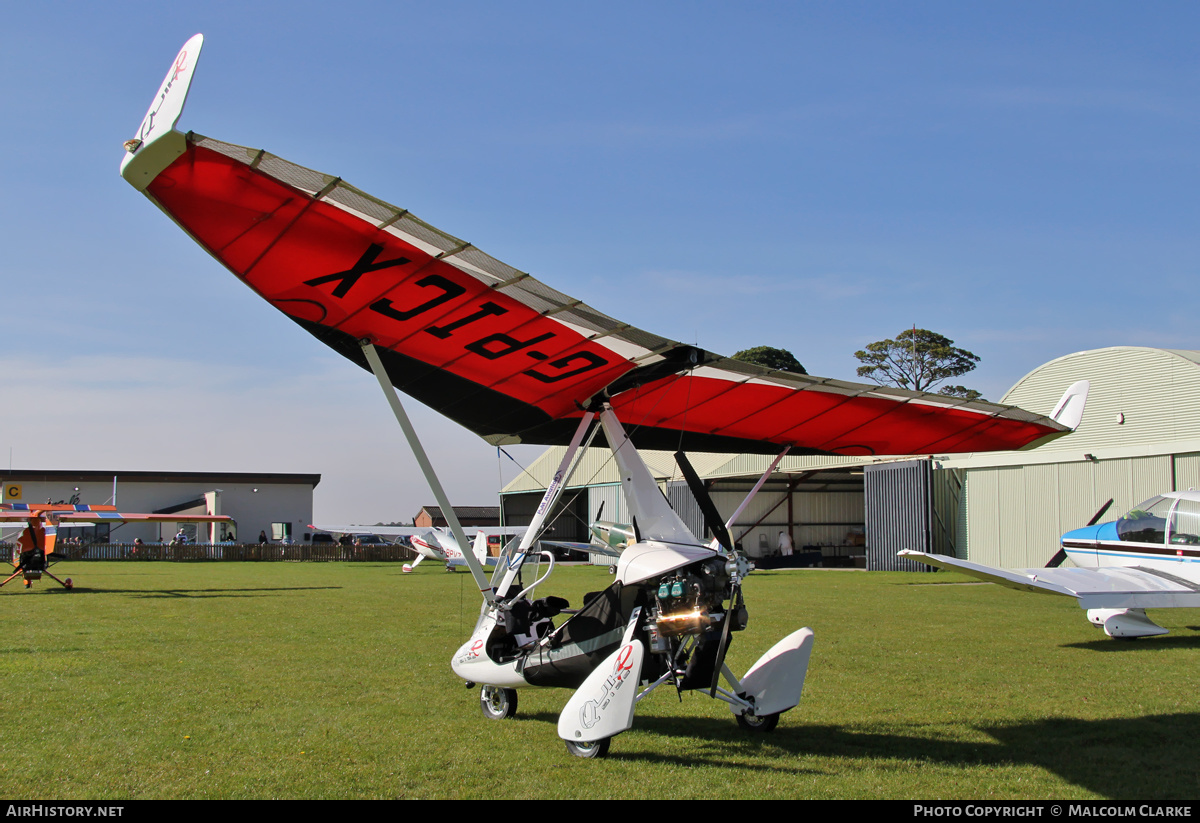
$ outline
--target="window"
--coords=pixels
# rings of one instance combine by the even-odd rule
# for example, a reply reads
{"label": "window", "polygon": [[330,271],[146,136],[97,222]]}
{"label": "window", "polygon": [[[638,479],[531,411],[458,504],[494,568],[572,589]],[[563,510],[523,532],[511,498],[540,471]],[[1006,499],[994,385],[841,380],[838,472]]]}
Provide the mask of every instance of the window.
{"label": "window", "polygon": [[1116,526],[1119,537],[1122,541],[1161,544],[1166,542],[1166,518],[1174,499],[1157,496],[1142,503],[1130,511],[1119,520]]}
{"label": "window", "polygon": [[1173,545],[1200,545],[1200,502],[1186,499],[1179,499],[1170,519],[1170,535],[1169,542]]}

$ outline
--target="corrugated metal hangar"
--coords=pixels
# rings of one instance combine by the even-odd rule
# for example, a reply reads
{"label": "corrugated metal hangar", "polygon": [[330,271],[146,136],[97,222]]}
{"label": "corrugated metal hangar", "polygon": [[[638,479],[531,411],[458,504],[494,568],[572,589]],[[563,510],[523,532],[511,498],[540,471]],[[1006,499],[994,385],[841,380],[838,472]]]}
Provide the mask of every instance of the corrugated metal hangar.
{"label": "corrugated metal hangar", "polygon": [[1114,520],[1140,502],[1165,491],[1200,488],[1200,352],[1136,347],[1114,347],[1067,355],[1039,367],[1016,384],[1000,402],[1038,411],[1051,409],[1064,388],[1075,380],[1088,379],[1092,385],[1083,419],[1075,432],[1032,451],[975,455],[942,462],[943,468],[961,473],[965,494],[958,532],[958,556],[994,566],[1042,567],[1057,550],[1061,533],[1085,525],[1110,498],[1113,503],[1102,519]]}
{"label": "corrugated metal hangar", "polygon": [[[852,565],[863,556],[863,458],[786,457],[731,531],[751,557],[762,558],[778,553],[780,532],[787,534],[798,555],[807,550],[807,565],[815,565],[819,555],[825,555],[827,565]],[[592,447],[585,452],[563,498],[563,512],[555,519],[554,539],[587,541],[587,522],[598,519],[629,523],[615,463],[608,448]],[[768,455],[689,454],[689,458],[700,475],[708,484],[710,493],[720,512],[732,513],[773,460]],[[565,447],[552,447],[501,492],[504,524],[527,524],[565,452]],[[697,536],[704,534],[703,518],[670,452],[642,451],[642,456],[677,513]],[[611,562],[601,556],[599,562]]]}
{"label": "corrugated metal hangar", "polygon": [[[803,564],[921,570],[928,567],[896,560],[895,553],[904,548],[947,553],[995,566],[1041,567],[1056,553],[1060,534],[1085,524],[1109,498],[1113,501],[1104,519],[1114,519],[1139,502],[1164,491],[1200,487],[1200,418],[1194,412],[1200,393],[1200,352],[1117,346],[1065,356],[1041,366],[1019,381],[1000,402],[1048,415],[1068,386],[1083,378],[1092,382],[1087,408],[1078,431],[1033,450],[956,456],[886,457],[787,457],[732,530],[750,556],[762,558],[779,552],[780,531],[787,534]],[[603,505],[603,519],[628,523],[615,467],[606,448],[592,448],[584,455],[564,497],[566,510],[556,521],[555,538],[587,541],[586,525]],[[722,514],[733,512],[772,458],[753,455],[688,454]],[[505,524],[528,522],[565,449],[550,448],[523,474],[500,492]],[[696,534],[703,534],[702,519],[670,452],[642,452],[666,495]]]}

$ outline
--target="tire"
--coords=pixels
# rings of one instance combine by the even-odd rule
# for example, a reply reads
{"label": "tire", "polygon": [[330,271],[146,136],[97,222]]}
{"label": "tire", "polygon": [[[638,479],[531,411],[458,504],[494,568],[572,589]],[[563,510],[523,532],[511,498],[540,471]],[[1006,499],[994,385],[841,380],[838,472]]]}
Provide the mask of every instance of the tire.
{"label": "tire", "polygon": [[742,729],[757,733],[768,733],[772,731],[776,728],[780,716],[778,712],[760,717],[746,714],[735,715],[738,724]]}
{"label": "tire", "polygon": [[587,743],[568,741],[564,741],[568,752],[577,757],[588,759],[597,759],[606,757],[608,753],[611,738],[603,738],[603,739]]}
{"label": "tire", "polygon": [[512,718],[516,715],[518,704],[517,690],[485,685],[481,689],[480,695],[481,711],[486,718],[493,720],[500,720]]}

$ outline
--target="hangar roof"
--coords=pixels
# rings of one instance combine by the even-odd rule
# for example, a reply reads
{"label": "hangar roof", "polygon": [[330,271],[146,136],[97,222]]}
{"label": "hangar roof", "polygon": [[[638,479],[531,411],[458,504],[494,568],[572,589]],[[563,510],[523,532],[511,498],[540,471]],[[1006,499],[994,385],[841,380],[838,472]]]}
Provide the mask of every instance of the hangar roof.
{"label": "hangar roof", "polygon": [[1016,383],[1000,401],[1036,412],[1051,411],[1066,388],[1075,381],[1085,379],[1092,383],[1086,408],[1078,430],[1032,450],[975,455],[947,460],[948,466],[975,466],[1061,462],[1146,455],[1200,452],[1200,416],[1195,412],[1200,405],[1200,351],[1127,346],[1119,346],[1067,354],[1036,368]]}
{"label": "hangar roof", "polygon": [[1026,375],[1005,396],[1002,402],[1017,404],[1034,411],[1044,408],[1052,410],[1063,390],[1075,380],[1086,379],[1092,383],[1087,405],[1079,429],[1042,447],[1038,451],[1084,450],[1138,444],[1154,444],[1200,439],[1200,417],[1195,413],[1200,401],[1200,351],[1121,346],[1074,353],[1048,362]]}

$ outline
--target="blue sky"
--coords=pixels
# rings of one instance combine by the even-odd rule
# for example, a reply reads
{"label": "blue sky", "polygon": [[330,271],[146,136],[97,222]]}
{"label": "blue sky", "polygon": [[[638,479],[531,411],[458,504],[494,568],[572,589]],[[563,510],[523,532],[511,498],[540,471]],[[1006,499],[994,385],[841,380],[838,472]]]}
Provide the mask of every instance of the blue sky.
{"label": "blue sky", "polygon": [[[1040,3],[221,3],[155,5],[0,2],[0,97],[6,196],[0,202],[0,293],[6,341],[0,443],[16,467],[321,472],[317,519],[367,521],[408,518],[430,498],[371,378],[327,351],[243,287],[117,175],[122,141],[133,133],[178,47],[197,31],[207,39],[181,128],[255,147],[343,178],[626,322],[725,354],[761,344],[788,348],[814,374],[853,379],[855,350],[914,325],[940,331],[983,359],[961,382],[996,400],[1024,374],[1058,355],[1116,344],[1195,348],[1197,254],[1200,8],[1194,4]],[[453,497],[464,504],[489,503],[502,475],[493,449],[427,410],[412,410]],[[515,451],[526,462],[541,450]]]}

